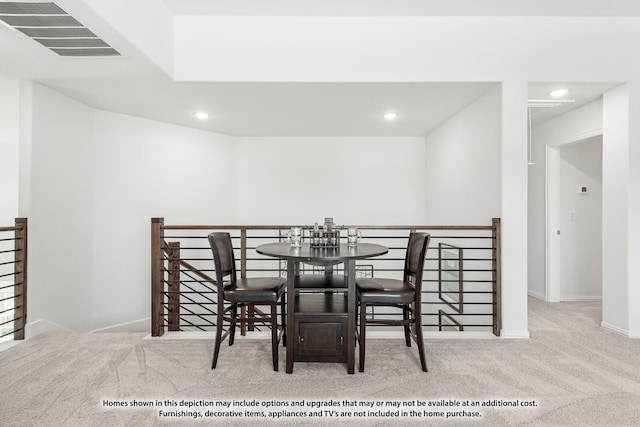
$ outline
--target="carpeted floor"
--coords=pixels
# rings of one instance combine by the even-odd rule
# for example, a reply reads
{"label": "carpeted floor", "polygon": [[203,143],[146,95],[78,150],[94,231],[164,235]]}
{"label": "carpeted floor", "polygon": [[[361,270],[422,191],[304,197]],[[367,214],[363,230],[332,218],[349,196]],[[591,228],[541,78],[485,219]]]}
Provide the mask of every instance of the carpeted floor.
{"label": "carpeted floor", "polygon": [[144,339],[145,334],[43,334],[0,353],[0,426],[134,426],[191,424],[206,425],[325,425],[339,421],[352,425],[382,426],[391,425],[508,425],[549,426],[554,425],[639,426],[640,410],[640,342],[600,328],[600,302],[548,303],[530,298],[529,317],[531,340],[455,340],[433,339],[427,341],[428,374],[420,371],[416,349],[404,347],[403,341],[369,340],[366,372],[348,375],[343,364],[296,364],[292,375],[284,374],[284,349],[281,353],[281,372],[272,372],[269,340],[241,339],[231,347],[223,345],[217,370],[209,369],[213,343],[208,340]]}

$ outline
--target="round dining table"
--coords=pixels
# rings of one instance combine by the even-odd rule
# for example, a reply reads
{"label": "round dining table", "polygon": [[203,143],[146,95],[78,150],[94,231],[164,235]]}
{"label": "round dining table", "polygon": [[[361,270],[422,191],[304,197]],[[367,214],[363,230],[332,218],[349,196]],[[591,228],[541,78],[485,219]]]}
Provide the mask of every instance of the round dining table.
{"label": "round dining table", "polygon": [[[264,244],[256,247],[256,252],[263,255],[281,259],[287,261],[287,302],[286,331],[287,337],[294,337],[294,302],[296,277],[300,277],[300,262],[323,266],[329,266],[344,262],[344,273],[347,291],[348,304],[346,339],[347,345],[347,370],[349,374],[354,374],[355,358],[356,299],[356,287],[355,283],[356,261],[388,254],[388,247],[379,244],[369,243],[359,243],[355,246],[343,244],[337,247],[311,247],[308,243],[304,243],[299,247],[292,247],[290,243],[282,242]],[[289,344],[286,348],[286,373],[292,373],[294,362],[294,346]]]}

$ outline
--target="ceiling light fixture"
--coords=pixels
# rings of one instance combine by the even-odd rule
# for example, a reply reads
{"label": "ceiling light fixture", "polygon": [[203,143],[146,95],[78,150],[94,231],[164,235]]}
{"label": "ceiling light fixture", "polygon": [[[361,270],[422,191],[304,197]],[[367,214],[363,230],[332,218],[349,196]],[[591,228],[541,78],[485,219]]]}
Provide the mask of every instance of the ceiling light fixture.
{"label": "ceiling light fixture", "polygon": [[559,89],[550,92],[549,95],[553,97],[561,97],[567,94],[569,90],[565,89]]}
{"label": "ceiling light fixture", "polygon": [[204,120],[208,118],[209,116],[209,114],[205,112],[196,112],[195,115],[195,117],[201,120]]}
{"label": "ceiling light fixture", "polygon": [[391,121],[396,119],[397,117],[397,113],[393,112],[389,112],[385,114],[384,113],[384,118],[387,120]]}

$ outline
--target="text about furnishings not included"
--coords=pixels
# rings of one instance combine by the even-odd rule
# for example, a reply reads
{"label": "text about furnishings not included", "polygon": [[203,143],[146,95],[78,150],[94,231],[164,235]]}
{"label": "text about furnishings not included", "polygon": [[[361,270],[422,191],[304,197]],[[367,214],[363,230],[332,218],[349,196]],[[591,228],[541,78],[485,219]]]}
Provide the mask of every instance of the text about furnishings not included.
{"label": "text about furnishings not included", "polygon": [[427,419],[467,419],[480,418],[488,410],[507,410],[530,409],[539,406],[535,399],[496,399],[474,400],[465,399],[403,400],[355,400],[347,399],[325,400],[304,399],[296,400],[268,400],[246,399],[213,400],[205,399],[176,399],[152,400],[138,399],[116,400],[102,399],[102,406],[113,410],[126,409],[143,409],[155,411],[159,418],[221,419],[242,418],[251,419],[278,420],[295,418],[351,419],[358,418],[363,419],[367,418],[394,419],[402,418]]}

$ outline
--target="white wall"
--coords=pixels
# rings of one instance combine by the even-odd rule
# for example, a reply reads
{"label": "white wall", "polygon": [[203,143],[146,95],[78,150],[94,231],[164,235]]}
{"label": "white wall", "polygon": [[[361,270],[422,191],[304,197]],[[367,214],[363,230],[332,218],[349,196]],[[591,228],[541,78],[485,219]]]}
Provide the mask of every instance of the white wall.
{"label": "white wall", "polygon": [[628,89],[625,84],[604,94],[603,105],[603,227],[605,231],[603,235],[603,317],[602,324],[606,327],[625,333],[629,333],[629,311],[635,308],[629,305],[629,287],[637,287],[637,283],[629,283],[629,266],[638,264],[638,260],[629,258],[628,221],[630,220],[628,208],[629,179],[631,160],[629,156],[631,142]]}
{"label": "white wall", "polygon": [[92,141],[94,147],[93,168],[94,191],[92,198],[95,225],[93,242],[94,266],[92,273],[92,330],[128,321],[140,320],[145,329],[149,327],[150,297],[150,217],[164,217],[168,224],[220,224],[234,221],[236,199],[235,166],[236,162],[234,138],[212,133],[119,114],[96,111]]}
{"label": "white wall", "polygon": [[[598,136],[588,140],[560,148],[560,210],[561,248],[559,293],[560,301],[601,298],[602,294],[602,137]],[[587,186],[588,194],[577,193],[577,186]]]}
{"label": "white wall", "polygon": [[8,226],[13,225],[18,213],[18,182],[19,124],[19,81],[7,79],[0,77],[0,226]]}
{"label": "white wall", "polygon": [[527,194],[525,190],[527,186],[527,84],[519,80],[509,80],[502,83],[501,112],[501,223],[501,277],[502,327],[501,336],[511,338],[529,338],[528,325],[527,294],[526,282],[527,276]]}
{"label": "white wall", "polygon": [[[75,330],[86,329],[90,317],[90,302],[93,261],[92,247],[94,226],[92,196],[93,192],[92,165],[93,147],[91,140],[93,121],[93,110],[65,96],[36,84],[26,84],[21,110],[31,121],[23,124],[26,132],[31,135],[29,150],[21,154],[20,167],[28,177],[28,187],[21,187],[20,215],[29,218],[29,282],[28,293],[29,303],[28,322],[33,323],[26,332],[60,327]],[[47,325],[37,322],[46,318]]]}
{"label": "white wall", "polygon": [[640,58],[633,54],[640,31],[637,17],[610,17],[440,16],[205,16],[183,15],[174,18],[175,78],[187,81],[281,81],[302,82],[325,81],[504,81],[515,78],[521,81],[624,81],[633,77],[639,68]]}
{"label": "white wall", "polygon": [[[479,172],[487,179],[474,189],[488,195],[463,209],[454,219],[443,215],[443,223],[488,224],[492,216],[499,216],[500,89],[496,88],[442,126],[440,140],[432,136],[433,147],[422,138],[235,138],[93,109],[35,83],[25,88],[31,110],[31,157],[22,158],[32,184],[23,201],[22,210],[33,225],[30,286],[31,292],[30,328],[31,334],[50,329],[93,330],[121,325],[120,330],[147,328],[149,309],[149,218],[163,215],[168,223],[202,224],[245,223],[311,223],[331,214],[338,223],[397,224],[422,224],[431,217],[425,213],[427,186],[425,160],[439,154],[427,155],[427,150],[436,150],[446,144],[455,151],[466,146],[467,165],[459,173],[471,179]],[[459,199],[459,194],[443,194],[443,202],[434,205],[447,206]],[[473,162],[482,152],[486,161]]]}
{"label": "white wall", "polygon": [[450,225],[490,225],[492,217],[500,217],[501,207],[501,88],[497,86],[444,123],[426,137],[424,200],[425,200],[425,224]]}
{"label": "white wall", "polygon": [[[129,322],[134,324],[122,328],[149,329],[150,298],[149,237],[151,216],[165,216],[170,223],[194,223],[225,222],[234,218],[235,194],[235,160],[233,138],[148,120],[94,110],[70,98],[37,84],[27,87],[23,107],[30,109],[31,155],[20,158],[25,170],[30,171],[31,187],[22,189],[28,195],[21,200],[20,213],[30,219],[29,303],[29,335],[46,330],[67,329],[78,331],[94,330]],[[228,208],[218,202],[221,198],[229,199]]]}
{"label": "white wall", "polygon": [[[4,79],[0,76],[0,226],[13,226],[18,215],[18,193],[19,171],[18,165],[19,155],[19,117],[18,113],[19,103],[19,84],[17,80]],[[13,273],[13,265],[0,265],[0,276]],[[0,278],[0,287],[3,286],[3,282],[13,278]],[[2,247],[6,249],[11,242],[5,242]],[[3,260],[12,255],[4,254]],[[0,295],[8,290],[0,290]]]}
{"label": "white wall", "polygon": [[[528,338],[526,298],[526,195],[521,189],[526,186],[526,130],[522,126],[522,118],[526,116],[526,84],[510,82],[505,85],[494,88],[429,134],[426,140],[425,222],[429,224],[468,225],[489,225],[493,217],[501,218],[502,236],[502,325],[501,336],[509,338]],[[503,105],[516,105],[520,108],[504,108]]]}
{"label": "white wall", "polygon": [[[115,327],[120,330],[148,329],[149,304],[149,218],[163,215],[168,223],[204,224],[245,223],[311,223],[331,214],[338,223],[397,224],[434,224],[439,217],[442,224],[489,224],[492,216],[500,216],[501,196],[501,89],[497,87],[445,123],[427,141],[423,138],[234,138],[93,109],[37,84],[29,84],[24,89],[31,140],[25,144],[24,170],[34,171],[24,180],[33,184],[24,190],[22,210],[33,225],[30,328],[31,334],[50,329],[93,330]],[[457,171],[454,191],[432,194],[432,180],[440,181],[437,171],[449,175],[436,159],[447,152],[463,160],[464,166]],[[458,206],[458,201],[479,193],[485,195]]]}
{"label": "white wall", "polygon": [[[616,107],[604,108],[611,113],[608,120],[625,142],[613,144],[611,149],[620,152],[607,154],[608,144],[604,141],[604,158],[613,159],[603,171],[603,186],[612,185],[629,204],[614,199],[609,212],[615,229],[604,231],[605,239],[611,242],[611,256],[617,255],[614,243],[624,242],[626,254],[621,265],[611,265],[603,270],[604,280],[620,286],[604,315],[615,314],[614,323],[624,330],[630,317],[635,320],[631,330],[640,331],[640,291],[627,285],[639,282],[640,266],[632,261],[640,252],[640,163],[637,121],[619,120],[627,117],[630,104],[634,118],[640,109],[638,86],[640,56],[635,54],[640,31],[637,17],[402,17],[311,17],[301,16],[273,17],[183,16],[175,19],[175,76],[182,80],[227,81],[503,81],[502,156],[501,164],[503,237],[509,249],[503,285],[517,290],[508,303],[522,312],[514,327],[522,329],[521,317],[526,315],[526,296],[520,293],[527,285],[516,272],[527,272],[527,235],[520,232],[527,227],[527,209],[522,212],[519,194],[526,198],[527,184],[520,165],[523,149],[526,159],[526,115],[522,114],[521,86],[530,81],[610,81],[627,82],[632,96],[619,102],[616,96],[610,98]],[[21,168],[20,188],[30,188],[30,177],[41,179]],[[533,251],[530,265],[541,271],[543,251]],[[529,181],[542,182],[539,163],[529,173]],[[544,235],[531,228],[527,233],[535,239],[531,244],[536,245]],[[541,276],[529,277],[529,283],[537,287]],[[19,195],[28,207],[31,192]],[[21,144],[21,153],[29,154],[30,144]],[[42,183],[34,182],[33,197]],[[21,120],[29,115],[30,111],[22,111]],[[606,265],[607,241],[603,246]],[[606,274],[621,269],[623,274]]]}
{"label": "white wall", "polygon": [[[519,86],[538,81],[561,82],[628,82],[630,88],[639,87],[640,56],[636,54],[640,28],[639,17],[536,16],[492,16],[474,17],[442,16],[185,16],[174,18],[175,75],[179,80],[216,81],[495,81],[514,89],[513,97],[506,90],[503,105],[503,161],[501,168],[503,189],[503,240],[508,248],[503,285],[519,290],[508,300],[526,308],[527,277],[522,278],[516,271],[526,272],[528,264],[537,269],[527,279],[537,293],[543,295],[544,245],[544,232],[540,233],[539,211],[534,212],[536,221],[527,227],[527,172],[519,169],[521,143],[526,148],[526,105],[523,110]],[[619,160],[624,161],[630,175],[623,183],[624,195],[634,202],[622,207],[625,213],[616,216],[622,234],[633,234],[628,242],[631,255],[640,255],[640,210],[640,156],[637,142],[640,124],[617,121],[614,125],[631,132],[629,137],[633,144],[620,145]],[[640,332],[640,305],[640,292],[633,289],[632,299],[617,302],[629,307],[620,316],[634,316],[635,331]],[[630,263],[623,268],[627,273],[619,277],[604,275],[604,281],[640,279],[640,264]],[[544,171],[529,171],[529,181],[544,186]],[[626,104],[633,106],[636,116],[640,108],[640,93],[636,90]],[[534,236],[532,259],[527,263],[527,236]],[[524,213],[518,195],[524,196]],[[611,240],[618,236],[612,229]],[[534,169],[543,169],[541,161]]]}
{"label": "white wall", "polygon": [[[629,135],[630,143],[628,149],[629,184],[627,189],[628,215],[627,233],[628,237],[628,258],[626,267],[628,274],[628,283],[632,284],[628,290],[627,304],[629,315],[629,324],[628,335],[633,338],[640,338],[640,286],[636,286],[640,281],[640,269],[636,261],[640,259],[640,145],[640,120],[629,120]],[[630,118],[640,117],[640,88],[636,82],[626,84],[629,95],[628,114]]]}
{"label": "white wall", "polygon": [[312,224],[316,221],[322,222],[324,217],[331,215],[338,224],[422,224],[424,220],[424,167],[425,147],[424,138],[239,138],[238,143],[238,192],[237,219],[240,223],[279,224],[287,223]]}

